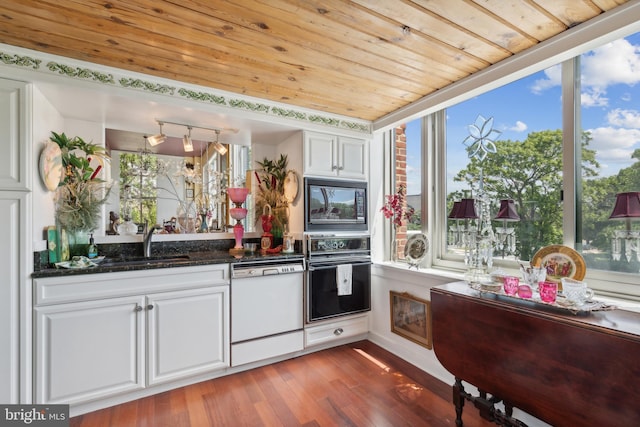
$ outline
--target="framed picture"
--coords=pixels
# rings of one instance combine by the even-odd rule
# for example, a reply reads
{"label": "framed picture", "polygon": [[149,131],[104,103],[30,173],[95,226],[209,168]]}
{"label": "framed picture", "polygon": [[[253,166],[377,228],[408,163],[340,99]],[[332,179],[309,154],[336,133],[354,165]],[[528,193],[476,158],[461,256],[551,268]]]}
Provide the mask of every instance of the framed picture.
{"label": "framed picture", "polygon": [[432,349],[431,312],[430,301],[417,298],[407,293],[401,293],[390,290],[390,309],[391,331],[403,337],[429,349]]}
{"label": "framed picture", "polygon": [[193,199],[194,197],[194,189],[192,188],[186,188],[186,198],[189,199]]}

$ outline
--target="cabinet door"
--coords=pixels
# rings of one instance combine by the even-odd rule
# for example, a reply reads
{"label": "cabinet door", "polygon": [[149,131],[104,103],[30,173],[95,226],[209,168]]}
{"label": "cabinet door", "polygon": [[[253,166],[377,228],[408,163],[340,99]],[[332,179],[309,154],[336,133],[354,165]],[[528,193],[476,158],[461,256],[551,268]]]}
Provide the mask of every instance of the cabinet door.
{"label": "cabinet door", "polygon": [[70,303],[35,308],[36,324],[36,404],[56,403],[72,404],[96,399],[144,387],[145,330],[144,325],[143,297],[125,297],[88,302]]}
{"label": "cabinet door", "polygon": [[228,286],[172,292],[152,295],[147,298],[148,331],[149,335],[149,385],[157,384],[188,376],[209,372],[229,366],[229,293]]}
{"label": "cabinet door", "polygon": [[338,172],[337,155],[337,136],[310,132],[306,132],[304,140],[304,175],[337,176]]}
{"label": "cabinet door", "polygon": [[27,221],[27,202],[31,196],[20,192],[8,191],[0,191],[0,222],[6,225],[0,229],[0,270],[3,276],[0,285],[0,402],[19,404],[20,348],[20,299],[27,297],[27,283],[22,272],[26,269],[27,257],[28,252],[25,247],[27,240],[25,232]]}
{"label": "cabinet door", "polygon": [[346,178],[362,179],[366,181],[368,174],[368,146],[366,140],[346,137],[339,137],[339,163],[338,172],[339,176]]}
{"label": "cabinet door", "polygon": [[28,98],[27,93],[29,87],[26,83],[10,80],[0,79],[0,149],[3,154],[0,158],[0,189],[19,190],[28,190],[27,156],[30,152],[30,142],[27,137],[27,102]]}

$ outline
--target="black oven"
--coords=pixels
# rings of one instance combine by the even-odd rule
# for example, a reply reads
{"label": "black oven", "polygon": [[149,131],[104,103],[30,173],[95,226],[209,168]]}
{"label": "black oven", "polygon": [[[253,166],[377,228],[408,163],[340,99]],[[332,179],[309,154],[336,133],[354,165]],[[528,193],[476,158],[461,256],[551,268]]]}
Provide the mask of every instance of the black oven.
{"label": "black oven", "polygon": [[[306,322],[310,323],[331,318],[368,311],[371,307],[371,262],[368,236],[307,236],[306,307]],[[346,270],[348,274],[348,286],[340,285],[339,280],[347,281],[342,275]]]}

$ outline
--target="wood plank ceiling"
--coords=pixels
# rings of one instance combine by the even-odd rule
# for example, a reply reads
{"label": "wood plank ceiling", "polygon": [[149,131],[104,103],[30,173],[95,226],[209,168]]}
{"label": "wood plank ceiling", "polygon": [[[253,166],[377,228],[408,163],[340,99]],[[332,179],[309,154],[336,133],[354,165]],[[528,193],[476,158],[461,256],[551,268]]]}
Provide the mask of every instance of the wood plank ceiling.
{"label": "wood plank ceiling", "polygon": [[626,2],[622,0],[242,0],[219,1],[198,0],[3,0],[0,4],[0,42],[72,58],[332,113],[370,120],[375,120],[406,105]]}

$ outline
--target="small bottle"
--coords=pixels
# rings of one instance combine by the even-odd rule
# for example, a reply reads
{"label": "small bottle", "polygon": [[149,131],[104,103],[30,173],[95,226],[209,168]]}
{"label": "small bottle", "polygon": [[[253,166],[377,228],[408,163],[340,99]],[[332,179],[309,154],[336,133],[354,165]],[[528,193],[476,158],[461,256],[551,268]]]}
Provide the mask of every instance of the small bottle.
{"label": "small bottle", "polygon": [[293,253],[294,251],[294,241],[293,236],[288,230],[288,225],[284,225],[283,244],[283,248],[282,252],[285,253]]}
{"label": "small bottle", "polygon": [[97,258],[98,254],[98,249],[93,237],[93,234],[91,234],[90,237],[87,255],[89,259]]}

